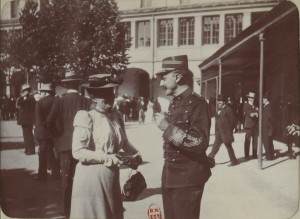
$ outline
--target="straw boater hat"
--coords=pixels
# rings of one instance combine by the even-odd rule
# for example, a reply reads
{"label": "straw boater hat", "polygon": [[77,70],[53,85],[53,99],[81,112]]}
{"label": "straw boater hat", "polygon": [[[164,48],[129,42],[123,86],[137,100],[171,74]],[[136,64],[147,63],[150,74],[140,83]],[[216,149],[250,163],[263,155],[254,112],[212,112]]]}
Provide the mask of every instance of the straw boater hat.
{"label": "straw boater hat", "polygon": [[63,82],[65,83],[66,82],[76,81],[80,81],[82,80],[74,71],[69,69],[65,74],[65,78],[62,80],[60,81]]}
{"label": "straw boater hat", "polygon": [[41,84],[41,88],[38,90],[43,91],[54,91],[53,85],[49,83],[50,84]]}
{"label": "straw boater hat", "polygon": [[251,92],[250,91],[248,95],[245,95],[249,98],[253,98],[254,99],[256,95],[254,94],[256,93]]}
{"label": "straw boater hat", "polygon": [[162,64],[162,69],[161,69],[155,74],[158,76],[162,76],[171,72],[171,71],[178,70],[184,70],[183,72],[189,73],[188,64],[188,59],[187,55],[181,55],[179,56],[173,56],[163,59]]}
{"label": "straw boater hat", "polygon": [[31,90],[31,88],[29,84],[23,84],[21,88],[21,92],[25,90]]}

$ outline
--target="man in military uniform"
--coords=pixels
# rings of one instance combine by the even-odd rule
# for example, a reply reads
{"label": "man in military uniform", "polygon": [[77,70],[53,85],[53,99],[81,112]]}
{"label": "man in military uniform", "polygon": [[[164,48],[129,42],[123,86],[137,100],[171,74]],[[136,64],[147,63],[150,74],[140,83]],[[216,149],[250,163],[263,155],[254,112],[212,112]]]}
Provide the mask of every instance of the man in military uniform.
{"label": "man in military uniform", "polygon": [[208,138],[210,126],[210,118],[206,101],[202,98],[193,92],[190,86],[192,82],[192,74],[188,67],[188,61],[186,55],[170,57],[164,59],[162,65],[162,70],[155,74],[161,78],[160,85],[166,90],[166,94],[175,97],[170,104],[168,113],[155,113],[155,121],[157,125],[163,132],[163,137],[164,143],[163,147],[165,160],[162,175],[162,193],[165,219],[180,219],[184,218],[195,219],[199,219],[200,213],[200,205],[205,184],[211,175],[210,166],[206,154],[206,150],[208,146]]}

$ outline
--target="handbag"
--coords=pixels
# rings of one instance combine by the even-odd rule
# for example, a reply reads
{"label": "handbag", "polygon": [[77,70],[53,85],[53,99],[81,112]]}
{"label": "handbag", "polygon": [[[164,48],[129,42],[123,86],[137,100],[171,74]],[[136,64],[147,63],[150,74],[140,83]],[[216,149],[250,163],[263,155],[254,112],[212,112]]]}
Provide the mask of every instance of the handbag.
{"label": "handbag", "polygon": [[147,187],[147,185],[144,176],[139,171],[135,170],[136,172],[135,174],[131,175],[133,170],[131,169],[127,180],[124,185],[122,189],[122,196],[124,201],[134,201]]}

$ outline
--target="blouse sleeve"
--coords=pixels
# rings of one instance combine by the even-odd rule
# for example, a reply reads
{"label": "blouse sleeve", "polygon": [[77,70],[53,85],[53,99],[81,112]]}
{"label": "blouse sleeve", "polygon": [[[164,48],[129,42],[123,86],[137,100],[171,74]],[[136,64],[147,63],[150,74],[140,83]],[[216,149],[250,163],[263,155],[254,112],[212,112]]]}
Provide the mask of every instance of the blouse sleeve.
{"label": "blouse sleeve", "polygon": [[86,111],[78,111],[74,119],[74,123],[73,124],[74,128],[72,144],[72,152],[74,159],[76,159],[85,164],[103,164],[106,166],[111,166],[117,164],[117,160],[111,155],[102,153],[99,151],[90,150],[89,145],[91,139],[92,129],[92,120],[88,112]]}

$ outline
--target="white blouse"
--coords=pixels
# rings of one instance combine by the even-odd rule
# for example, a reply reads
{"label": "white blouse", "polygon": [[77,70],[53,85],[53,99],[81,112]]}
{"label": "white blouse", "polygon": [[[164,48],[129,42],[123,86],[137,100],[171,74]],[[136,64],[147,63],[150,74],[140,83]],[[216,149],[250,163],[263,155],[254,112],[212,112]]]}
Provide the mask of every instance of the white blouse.
{"label": "white blouse", "polygon": [[113,154],[115,154],[121,149],[130,153],[137,153],[137,151],[128,141],[123,122],[121,114],[117,111],[114,110],[108,113],[102,113],[95,110],[88,111],[83,111],[78,111],[74,119],[74,123],[73,124],[74,128],[72,146],[72,151],[73,157],[83,163],[92,164],[98,164],[100,163],[106,166],[111,166],[115,164],[112,158]]}

